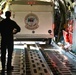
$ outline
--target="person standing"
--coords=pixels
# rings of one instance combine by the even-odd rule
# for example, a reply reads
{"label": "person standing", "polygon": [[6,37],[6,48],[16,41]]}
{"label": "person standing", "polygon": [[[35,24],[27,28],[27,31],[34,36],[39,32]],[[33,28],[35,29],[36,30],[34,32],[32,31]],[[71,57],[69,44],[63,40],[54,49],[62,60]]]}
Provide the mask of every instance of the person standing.
{"label": "person standing", "polygon": [[12,59],[13,47],[13,34],[15,34],[19,32],[20,32],[21,29],[18,24],[14,21],[10,19],[11,15],[11,12],[10,11],[6,11],[5,14],[6,18],[1,21],[0,23],[0,27],[1,39],[1,61],[2,67],[2,71],[5,71],[6,55],[6,48],[8,50],[8,54],[7,65],[7,71],[13,70],[13,67],[11,63],[12,63]]}

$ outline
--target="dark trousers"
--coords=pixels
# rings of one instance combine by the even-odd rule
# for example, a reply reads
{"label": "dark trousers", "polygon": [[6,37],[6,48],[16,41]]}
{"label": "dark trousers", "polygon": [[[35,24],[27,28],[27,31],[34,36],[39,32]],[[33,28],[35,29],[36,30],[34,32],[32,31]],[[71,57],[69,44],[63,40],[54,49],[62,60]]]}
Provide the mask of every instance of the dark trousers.
{"label": "dark trousers", "polygon": [[9,40],[4,41],[6,40],[1,40],[1,57],[2,69],[5,69],[6,57],[6,48],[8,51],[8,55],[7,64],[7,68],[10,68],[11,66],[12,59],[13,47],[13,40],[11,40],[7,41]]}

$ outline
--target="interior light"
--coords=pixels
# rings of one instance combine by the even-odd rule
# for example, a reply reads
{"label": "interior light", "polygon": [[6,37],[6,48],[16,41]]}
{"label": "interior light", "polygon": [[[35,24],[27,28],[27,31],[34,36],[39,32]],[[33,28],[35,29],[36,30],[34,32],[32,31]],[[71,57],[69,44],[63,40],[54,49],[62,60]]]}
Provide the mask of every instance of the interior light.
{"label": "interior light", "polygon": [[74,7],[74,12],[76,15],[76,4]]}

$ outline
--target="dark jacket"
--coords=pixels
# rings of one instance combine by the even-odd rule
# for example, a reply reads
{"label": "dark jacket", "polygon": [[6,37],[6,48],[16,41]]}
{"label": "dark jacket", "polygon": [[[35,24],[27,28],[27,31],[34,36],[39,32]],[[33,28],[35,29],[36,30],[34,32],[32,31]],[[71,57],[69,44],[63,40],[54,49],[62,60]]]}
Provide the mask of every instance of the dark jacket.
{"label": "dark jacket", "polygon": [[13,39],[13,30],[14,28],[17,29],[17,32],[15,33],[20,32],[21,29],[20,28],[15,21],[14,21],[9,18],[5,18],[7,19],[3,19],[0,23],[0,31],[2,39],[7,39],[5,40],[10,39],[8,40]]}

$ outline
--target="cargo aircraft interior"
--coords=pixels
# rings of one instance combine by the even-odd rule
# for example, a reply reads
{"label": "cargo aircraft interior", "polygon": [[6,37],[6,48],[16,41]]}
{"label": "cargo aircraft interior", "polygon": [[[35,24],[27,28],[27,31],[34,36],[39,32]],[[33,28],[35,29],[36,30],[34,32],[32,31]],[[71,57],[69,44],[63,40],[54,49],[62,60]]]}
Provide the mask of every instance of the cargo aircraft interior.
{"label": "cargo aircraft interior", "polygon": [[14,44],[13,49],[14,47],[12,58],[12,62],[13,70],[7,72],[7,65],[8,51],[6,48],[6,60],[4,73],[2,73],[1,55],[1,40],[2,38],[0,33],[0,75],[76,75],[76,36],[76,1],[74,0],[0,0],[0,22],[4,19],[6,18],[5,13],[7,11],[11,11],[11,19],[13,20],[20,26],[21,30],[19,33],[13,35],[14,39],[13,39]]}

